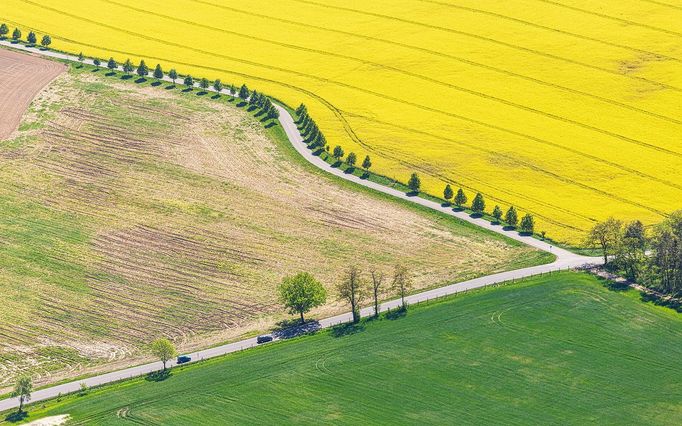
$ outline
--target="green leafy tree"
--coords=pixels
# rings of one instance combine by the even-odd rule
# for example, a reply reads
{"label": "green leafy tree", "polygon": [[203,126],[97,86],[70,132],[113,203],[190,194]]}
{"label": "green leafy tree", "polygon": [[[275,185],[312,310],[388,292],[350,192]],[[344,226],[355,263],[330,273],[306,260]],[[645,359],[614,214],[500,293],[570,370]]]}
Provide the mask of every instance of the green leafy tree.
{"label": "green leafy tree", "polygon": [[48,47],[52,42],[51,37],[48,35],[44,35],[41,40],[41,46],[43,46],[43,48],[47,49]]}
{"label": "green leafy tree", "polygon": [[157,64],[153,72],[153,77],[158,80],[161,80],[164,76],[163,70],[160,64]]}
{"label": "green leafy tree", "polygon": [[533,216],[529,213],[526,213],[521,220],[520,224],[520,228],[521,232],[529,234],[533,234],[535,225]]}
{"label": "green leafy tree", "polygon": [[209,80],[205,78],[202,78],[199,83],[200,88],[204,90],[205,91],[209,88],[210,84]]}
{"label": "green leafy tree", "polygon": [[354,168],[357,160],[357,157],[355,153],[354,152],[350,152],[346,159],[346,163],[350,168]]}
{"label": "green leafy tree", "polygon": [[159,338],[150,344],[150,352],[156,357],[163,363],[163,370],[165,371],[167,366],[167,362],[177,355],[177,352],[172,342],[166,338]]}
{"label": "green leafy tree", "polygon": [[32,31],[30,31],[27,36],[27,42],[32,45],[36,44],[37,42],[37,38],[36,34]]}
{"label": "green leafy tree", "polygon": [[682,293],[682,209],[673,213],[664,221],[655,228],[651,244],[652,252],[649,268],[652,272],[652,276],[649,280],[654,285],[666,293],[676,296]]}
{"label": "green leafy tree", "polygon": [[447,204],[450,204],[452,197],[453,199],[454,193],[454,192],[450,185],[451,184],[446,184],[446,185],[443,192],[444,199],[446,200]]}
{"label": "green leafy tree", "polygon": [[302,102],[296,110],[295,109],[296,114],[300,116],[301,115],[307,111],[307,109],[306,107]]}
{"label": "green leafy tree", "polygon": [[483,196],[481,193],[477,193],[472,202],[471,208],[473,212],[477,214],[481,214],[484,212],[485,208],[485,201]]}
{"label": "green leafy tree", "polygon": [[646,253],[649,243],[645,228],[642,222],[636,220],[625,225],[621,236],[615,249],[615,259],[616,265],[624,271],[626,278],[632,281],[638,281],[647,258]]}
{"label": "green leafy tree", "polygon": [[365,295],[365,283],[357,266],[351,265],[342,280],[337,286],[337,290],[339,297],[345,301],[350,305],[353,318],[353,323],[358,323],[360,320],[360,304]]}
{"label": "green leafy tree", "polygon": [[459,188],[456,195],[455,194],[454,202],[456,206],[460,208],[466,204],[468,199],[462,188]]}
{"label": "green leafy tree", "polygon": [[169,70],[168,75],[171,80],[175,86],[175,84],[177,79],[178,79],[178,75],[177,71],[174,68]]}
{"label": "green leafy tree", "polygon": [[19,398],[19,403],[18,412],[21,414],[23,411],[23,405],[31,399],[31,394],[33,389],[33,385],[32,380],[30,376],[25,375],[18,378],[11,396]]}
{"label": "green leafy tree", "polygon": [[12,34],[12,39],[15,41],[19,41],[21,38],[22,33],[20,29],[16,28],[15,28]]}
{"label": "green leafy tree", "polygon": [[278,118],[279,116],[279,111],[273,106],[275,105],[270,105],[270,106],[267,113],[267,118],[273,120]]}
{"label": "green leafy tree", "polygon": [[416,173],[412,173],[409,180],[408,181],[408,187],[411,191],[413,193],[419,193],[421,186],[421,182],[419,177]]}
{"label": "green leafy tree", "polygon": [[9,32],[9,30],[8,26],[4,23],[0,24],[0,39],[4,39]]}
{"label": "green leafy tree", "polygon": [[312,309],[325,303],[326,301],[326,291],[322,284],[318,281],[310,274],[305,272],[301,272],[294,276],[285,277],[279,287],[279,300],[288,310],[290,314],[299,313],[302,324],[305,322],[304,315]]}
{"label": "green leafy tree", "polygon": [[514,206],[511,206],[507,211],[505,215],[505,222],[509,225],[515,228],[518,223],[518,215],[517,211]]}
{"label": "green leafy tree", "polygon": [[612,217],[602,222],[599,222],[593,226],[588,235],[587,240],[588,245],[595,246],[599,246],[601,249],[605,265],[608,261],[608,255],[612,254],[616,247],[619,241],[622,227],[622,222]]}
{"label": "green leafy tree", "polygon": [[232,83],[229,88],[229,90],[230,94],[234,97],[237,92],[236,88]]}
{"label": "green leafy tree", "polygon": [[502,219],[503,213],[503,212],[499,205],[496,205],[493,210],[492,215],[494,218],[496,222],[500,223]]}
{"label": "green leafy tree", "polygon": [[138,76],[143,77],[147,76],[149,73],[149,69],[144,60],[141,60],[141,61],[136,71],[138,75]]}
{"label": "green leafy tree", "polygon": [[216,79],[213,84],[213,88],[217,93],[221,93],[223,90],[223,85],[220,79]]}
{"label": "green leafy tree", "polygon": [[249,98],[250,94],[250,92],[248,88],[244,83],[240,88],[238,97],[244,101],[245,101]]}
{"label": "green leafy tree", "polygon": [[101,64],[101,60],[97,58],[96,57],[93,61],[93,64],[98,68],[100,68]]}
{"label": "green leafy tree", "polygon": [[134,69],[134,68],[130,60],[131,59],[127,59],[125,63],[123,65],[123,70],[126,75],[131,73]]}
{"label": "green leafy tree", "polygon": [[192,76],[191,75],[187,75],[184,79],[183,84],[189,89],[193,88],[194,86],[194,80]]}
{"label": "green leafy tree", "polygon": [[333,150],[332,157],[336,159],[338,163],[339,162],[340,162],[345,153],[342,147],[338,145],[336,146],[335,146]]}
{"label": "green leafy tree", "polygon": [[107,63],[107,68],[111,70],[112,71],[116,70],[118,68],[118,64],[117,63],[111,56]]}
{"label": "green leafy tree", "polygon": [[250,105],[257,105],[260,100],[260,96],[259,94],[255,89],[251,94],[248,101]]}
{"label": "green leafy tree", "polygon": [[366,177],[368,174],[369,176],[369,169],[371,168],[372,164],[371,160],[368,154],[366,156],[363,161],[361,166],[365,172]]}

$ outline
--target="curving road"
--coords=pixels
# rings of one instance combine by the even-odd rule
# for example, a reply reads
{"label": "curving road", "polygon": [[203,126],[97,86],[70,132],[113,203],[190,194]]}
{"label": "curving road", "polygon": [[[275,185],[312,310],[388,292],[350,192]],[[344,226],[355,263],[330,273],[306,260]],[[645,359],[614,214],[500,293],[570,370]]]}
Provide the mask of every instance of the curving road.
{"label": "curving road", "polygon": [[[407,303],[414,304],[468,290],[545,273],[592,264],[602,264],[604,259],[578,255],[528,236],[522,236],[513,231],[506,231],[500,226],[493,225],[484,219],[470,217],[467,213],[454,211],[435,202],[407,195],[403,192],[347,174],[340,170],[331,166],[318,157],[313,155],[304,142],[290,113],[280,105],[274,104],[280,114],[280,122],[289,140],[302,157],[320,169],[352,182],[395,197],[410,201],[468,222],[555,255],[556,259],[553,263],[494,274],[414,294],[406,298]],[[78,391],[82,382],[89,387],[93,387],[161,370],[162,366],[161,362],[153,362],[72,382],[46,388],[33,392],[31,401],[35,402]],[[211,358],[257,346],[256,337],[235,342],[189,354],[193,361]],[[44,56],[77,62],[76,56],[50,51],[43,51],[17,44],[4,40],[0,40],[0,46],[6,46]],[[327,328],[337,324],[351,321],[353,315],[350,312],[321,320],[316,324],[314,328]],[[0,412],[18,407],[18,398],[9,398],[0,401]],[[401,306],[400,298],[380,304],[381,312]],[[360,311],[363,316],[373,314],[373,308],[365,308]],[[170,78],[164,77],[164,81],[172,82]],[[84,60],[88,64],[92,64],[92,60]],[[208,91],[216,92],[212,88]]]}

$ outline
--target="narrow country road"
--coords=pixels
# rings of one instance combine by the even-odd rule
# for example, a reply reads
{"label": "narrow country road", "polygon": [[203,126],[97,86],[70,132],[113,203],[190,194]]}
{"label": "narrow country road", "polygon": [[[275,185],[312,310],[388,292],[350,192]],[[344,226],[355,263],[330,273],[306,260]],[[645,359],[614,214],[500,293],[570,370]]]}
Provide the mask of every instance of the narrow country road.
{"label": "narrow country road", "polygon": [[[310,151],[305,144],[292,117],[286,109],[279,105],[275,104],[280,114],[280,122],[289,140],[302,157],[320,169],[352,182],[395,197],[410,201],[468,222],[555,255],[556,259],[553,263],[494,274],[414,294],[406,298],[407,303],[412,304],[498,283],[589,264],[603,264],[602,258],[588,257],[575,254],[531,237],[523,236],[514,231],[507,231],[483,219],[470,217],[466,212],[456,212],[435,202],[407,195],[403,192],[347,174],[340,170],[332,167]],[[161,362],[153,362],[80,380],[46,388],[33,392],[31,402],[35,402],[78,391],[81,383],[85,383],[89,388],[157,371],[162,368]],[[257,346],[255,337],[189,354],[193,361],[211,358]],[[77,62],[78,57],[57,52],[40,50],[2,40],[0,45],[49,57]],[[319,328],[327,328],[340,323],[351,321],[352,316],[350,312],[319,321]],[[18,407],[18,398],[9,398],[0,401],[0,412]],[[401,306],[400,300],[396,299],[380,304],[381,312]],[[373,314],[373,308],[365,308],[360,311],[363,316]],[[92,65],[92,61],[87,59],[83,62]],[[162,80],[172,82],[167,76]]]}

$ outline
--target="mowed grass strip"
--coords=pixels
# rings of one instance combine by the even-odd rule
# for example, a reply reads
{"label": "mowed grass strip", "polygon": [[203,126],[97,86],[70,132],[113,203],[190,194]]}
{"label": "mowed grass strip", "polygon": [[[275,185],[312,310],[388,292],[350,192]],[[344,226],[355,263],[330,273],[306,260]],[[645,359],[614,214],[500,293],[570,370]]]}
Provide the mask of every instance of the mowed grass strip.
{"label": "mowed grass strip", "polygon": [[28,420],[48,415],[71,414],[75,424],[116,424],[124,418],[144,424],[194,424],[375,423],[580,424],[675,424],[682,414],[682,376],[677,365],[682,354],[682,319],[672,311],[641,302],[637,292],[611,292],[595,277],[581,273],[558,273],[499,288],[483,290],[428,305],[413,306],[404,317],[365,322],[353,334],[337,329],[224,357],[173,371],[171,378],[159,383],[139,379],[101,388],[84,397],[70,396],[31,412]]}

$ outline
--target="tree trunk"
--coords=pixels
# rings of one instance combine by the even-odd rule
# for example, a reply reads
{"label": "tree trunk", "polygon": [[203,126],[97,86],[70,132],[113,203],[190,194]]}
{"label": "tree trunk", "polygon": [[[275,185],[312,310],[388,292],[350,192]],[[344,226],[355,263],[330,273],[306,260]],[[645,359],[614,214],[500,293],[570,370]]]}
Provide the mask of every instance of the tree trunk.
{"label": "tree trunk", "polygon": [[21,414],[23,409],[24,397],[22,394],[19,398],[19,406],[18,410],[19,414]]}
{"label": "tree trunk", "polygon": [[300,311],[300,315],[301,323],[304,323],[305,322],[304,318],[304,314],[303,311]]}
{"label": "tree trunk", "polygon": [[375,292],[374,299],[374,303],[375,311],[374,316],[377,317],[379,316],[379,306],[378,297],[376,293]]}

